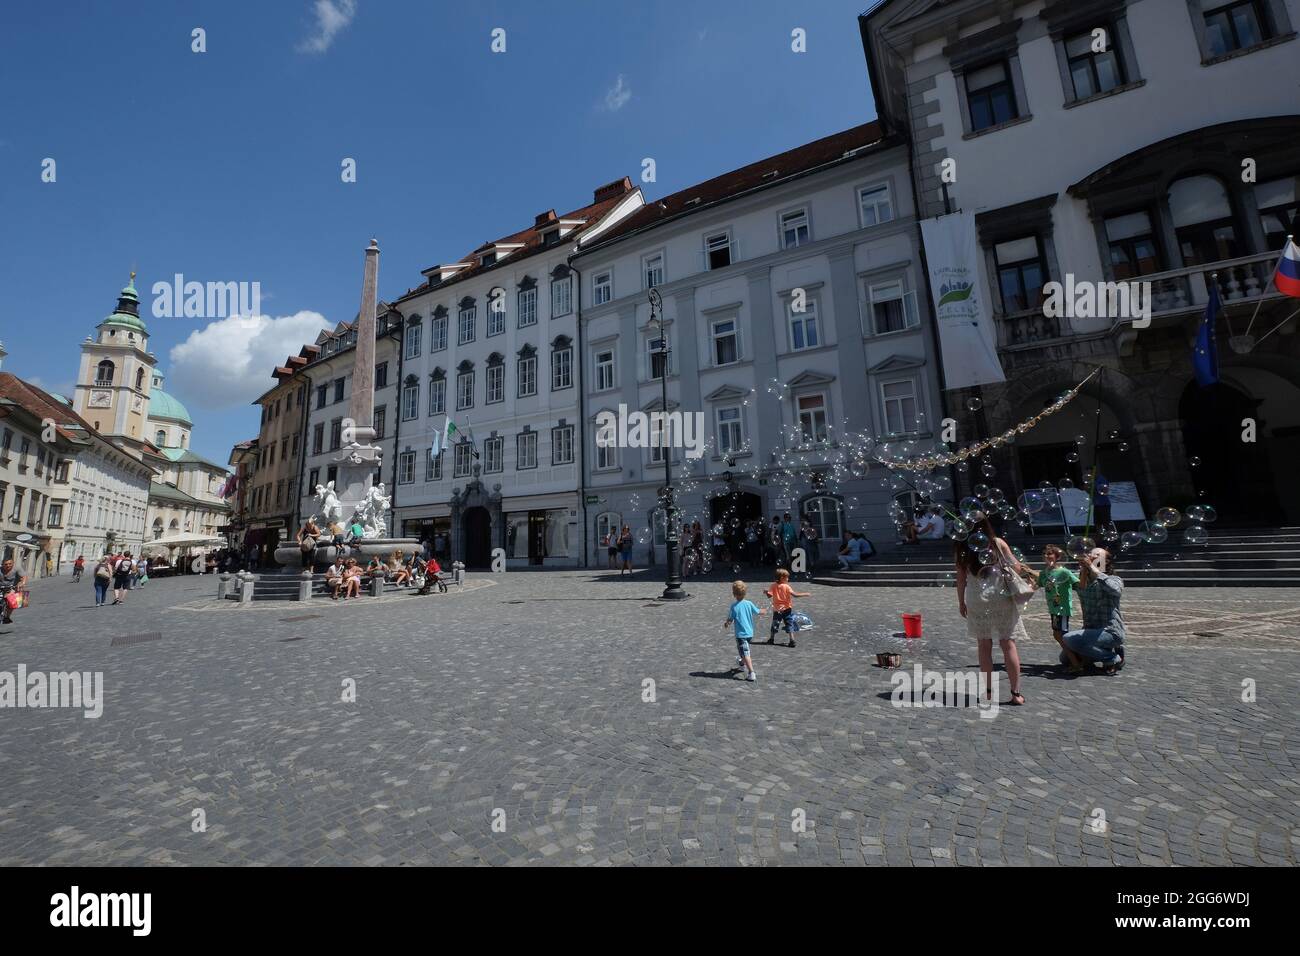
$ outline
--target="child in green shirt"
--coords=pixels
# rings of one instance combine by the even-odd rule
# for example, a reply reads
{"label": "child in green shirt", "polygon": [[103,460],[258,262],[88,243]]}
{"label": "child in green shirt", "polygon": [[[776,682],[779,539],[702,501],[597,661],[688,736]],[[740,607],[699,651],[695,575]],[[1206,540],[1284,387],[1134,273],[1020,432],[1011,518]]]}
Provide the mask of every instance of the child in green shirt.
{"label": "child in green shirt", "polygon": [[1054,639],[1072,658],[1072,668],[1082,666],[1082,662],[1076,659],[1063,642],[1063,635],[1070,630],[1069,621],[1071,614],[1073,588],[1079,584],[1078,575],[1063,564],[1064,550],[1055,544],[1048,544],[1042,552],[1046,566],[1038,575],[1038,585],[1044,592],[1048,602]]}

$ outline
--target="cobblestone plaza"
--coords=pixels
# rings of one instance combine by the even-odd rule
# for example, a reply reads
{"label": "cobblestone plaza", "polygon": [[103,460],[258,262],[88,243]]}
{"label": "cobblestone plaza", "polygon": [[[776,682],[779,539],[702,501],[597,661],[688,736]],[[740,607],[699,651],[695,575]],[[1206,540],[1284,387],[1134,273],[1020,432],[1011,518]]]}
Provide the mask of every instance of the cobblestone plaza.
{"label": "cobblestone plaza", "polygon": [[[1122,674],[1068,678],[1058,669],[1043,602],[1032,603],[1023,647],[1025,707],[900,707],[893,704],[891,672],[874,667],[876,651],[900,650],[904,670],[974,671],[977,662],[949,588],[810,587],[802,604],[817,623],[793,648],[755,644],[756,685],[736,679],[733,641],[720,627],[730,597],[725,582],[689,582],[694,598],[675,606],[655,601],[662,586],[647,573],[555,572],[482,575],[444,596],[399,595],[353,602],[219,604],[212,577],[153,580],[119,607],[94,609],[90,585],[50,579],[33,585],[33,605],[0,631],[0,671],[100,671],[104,682],[103,716],[88,720],[79,709],[4,709],[0,719],[0,864],[510,864],[1295,865],[1300,849],[1295,690],[1300,684],[1300,591],[1135,588],[1126,600],[1129,658]],[[899,614],[921,611],[925,636],[903,642]]]}

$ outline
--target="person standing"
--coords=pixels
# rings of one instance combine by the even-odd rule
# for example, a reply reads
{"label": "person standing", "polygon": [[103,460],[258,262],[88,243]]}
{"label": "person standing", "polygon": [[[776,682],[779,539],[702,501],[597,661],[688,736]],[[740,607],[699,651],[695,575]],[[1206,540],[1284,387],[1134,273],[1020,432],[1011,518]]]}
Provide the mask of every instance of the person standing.
{"label": "person standing", "polygon": [[301,555],[301,568],[308,569],[313,568],[316,550],[320,537],[320,530],[313,519],[309,517],[298,533],[297,538]]}
{"label": "person standing", "polygon": [[612,570],[617,568],[619,551],[618,542],[618,535],[611,526],[602,539],[602,543],[607,549],[608,568]]}
{"label": "person standing", "polygon": [[13,624],[13,608],[10,604],[10,594],[19,595],[28,578],[18,572],[12,559],[6,559],[0,566],[0,624]]}
{"label": "person standing", "polygon": [[631,566],[633,538],[629,525],[623,525],[618,540],[618,545],[622,560],[622,567],[620,571],[620,577],[624,574],[630,574],[632,570]]}
{"label": "person standing", "polygon": [[[1027,638],[1022,619],[1020,607],[1009,593],[986,594],[979,574],[985,566],[978,553],[966,542],[954,542],[959,612],[966,621],[968,635],[977,641],[979,662],[984,679],[986,699],[991,699],[993,659],[992,645],[996,639],[1001,648],[1011,688],[1011,705],[1023,705],[1026,700],[1020,689],[1021,676],[1017,640]],[[993,550],[996,562],[988,567],[1001,567],[1007,573],[1027,575],[1033,572],[1016,559],[1007,543],[997,535],[990,521],[984,517],[975,527],[988,538],[987,547]]]}
{"label": "person standing", "polygon": [[101,607],[106,603],[108,590],[113,577],[112,557],[105,555],[100,557],[93,571],[93,580],[95,595],[95,607]]}
{"label": "person standing", "polygon": [[1113,557],[1105,548],[1095,548],[1079,559],[1080,601],[1083,613],[1083,629],[1068,631],[1063,637],[1062,663],[1071,664],[1070,655],[1102,664],[1106,674],[1113,675],[1122,669],[1125,658],[1124,645],[1126,630],[1120,607],[1123,591],[1123,579],[1109,573]]}
{"label": "person standing", "polygon": [[138,574],[138,582],[142,587],[149,579],[148,573],[149,571],[150,563],[147,557],[143,557],[137,566]]}

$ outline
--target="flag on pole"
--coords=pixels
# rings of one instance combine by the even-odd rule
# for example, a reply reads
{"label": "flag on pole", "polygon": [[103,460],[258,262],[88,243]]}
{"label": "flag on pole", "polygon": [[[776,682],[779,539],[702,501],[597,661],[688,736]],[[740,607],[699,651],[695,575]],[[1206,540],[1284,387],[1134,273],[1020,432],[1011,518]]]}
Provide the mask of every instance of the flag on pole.
{"label": "flag on pole", "polygon": [[1287,243],[1279,260],[1274,278],[1276,287],[1282,294],[1292,297],[1300,298],[1300,248],[1292,238],[1288,237]]}
{"label": "flag on pole", "polygon": [[431,456],[436,458],[443,450],[454,442],[459,434],[459,430],[452,419],[448,415],[443,429],[434,434],[431,450]]}
{"label": "flag on pole", "polygon": [[471,453],[476,460],[481,457],[476,446],[476,441],[472,429],[472,424],[467,416],[465,430],[467,439],[470,445],[470,449]]}
{"label": "flag on pole", "polygon": [[1193,350],[1192,363],[1198,384],[1203,388],[1219,382],[1219,367],[1216,338],[1216,314],[1219,309],[1219,295],[1216,277],[1211,277],[1209,283],[1209,296],[1205,313],[1199,326]]}

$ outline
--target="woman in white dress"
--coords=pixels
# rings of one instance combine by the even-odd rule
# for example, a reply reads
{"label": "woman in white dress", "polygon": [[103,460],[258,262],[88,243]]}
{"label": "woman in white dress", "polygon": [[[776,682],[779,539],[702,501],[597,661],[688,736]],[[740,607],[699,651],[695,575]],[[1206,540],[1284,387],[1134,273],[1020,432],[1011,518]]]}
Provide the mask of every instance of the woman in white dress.
{"label": "woman in white dress", "polygon": [[968,634],[977,641],[980,670],[983,674],[986,698],[991,699],[994,639],[999,642],[1011,688],[1010,705],[1024,705],[1025,699],[1020,688],[1020,665],[1016,640],[1026,637],[1019,606],[1005,587],[985,588],[979,572],[988,565],[980,556],[980,550],[991,550],[995,559],[991,566],[1000,565],[1011,573],[1024,575],[1032,572],[1014,556],[1006,542],[997,536],[990,520],[984,518],[976,524],[971,537],[981,532],[987,539],[987,543],[981,541],[977,549],[970,546],[970,541],[954,543],[957,577],[957,591],[959,611],[966,622]]}

